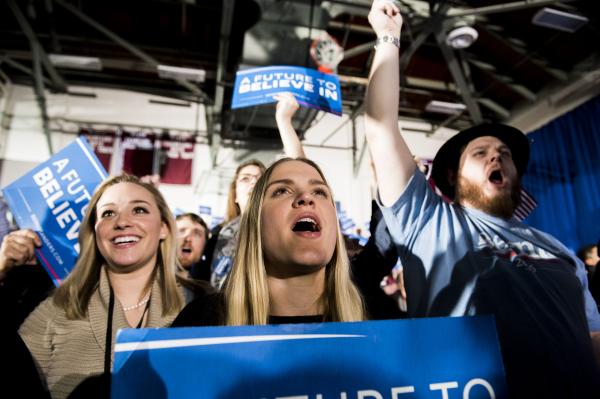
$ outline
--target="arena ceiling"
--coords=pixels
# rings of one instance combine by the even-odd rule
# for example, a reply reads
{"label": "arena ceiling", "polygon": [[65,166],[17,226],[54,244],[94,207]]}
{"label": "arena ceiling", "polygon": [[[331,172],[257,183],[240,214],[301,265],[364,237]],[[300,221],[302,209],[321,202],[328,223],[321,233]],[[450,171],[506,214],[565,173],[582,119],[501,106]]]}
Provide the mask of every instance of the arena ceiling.
{"label": "arena ceiling", "polygon": [[[106,0],[3,0],[0,6],[0,71],[2,79],[33,86],[38,94],[40,107],[44,107],[43,88],[52,92],[87,95],[70,90],[71,85],[118,88],[164,96],[183,106],[193,101],[207,105],[208,132],[204,132],[210,142],[270,145],[277,141],[272,105],[232,111],[230,107],[231,91],[236,71],[240,66],[293,65],[316,67],[309,50],[315,36],[329,35],[344,49],[344,55],[336,70],[341,80],[344,112],[354,118],[362,113],[366,81],[373,54],[374,36],[366,18],[370,5],[370,0],[322,1],[316,0]],[[559,101],[598,92],[600,78],[600,2],[596,0],[562,1],[540,0],[505,1],[493,0],[399,0],[404,17],[401,59],[400,117],[430,122],[433,129],[443,126],[460,129],[478,121],[508,121],[534,107],[565,87],[572,87]],[[469,25],[477,31],[478,39],[467,49],[455,49],[447,44],[448,33],[455,28]],[[201,69],[205,74],[198,82],[195,77],[161,78],[158,72],[159,66]],[[567,22],[582,25],[572,32],[534,24],[535,17],[559,23],[564,13],[581,16]],[[302,109],[293,121],[301,135],[314,121],[316,111]],[[67,55],[99,59],[80,65],[60,65],[55,55]],[[454,103],[458,108],[432,107],[432,101]],[[553,10],[541,14],[545,7]]]}

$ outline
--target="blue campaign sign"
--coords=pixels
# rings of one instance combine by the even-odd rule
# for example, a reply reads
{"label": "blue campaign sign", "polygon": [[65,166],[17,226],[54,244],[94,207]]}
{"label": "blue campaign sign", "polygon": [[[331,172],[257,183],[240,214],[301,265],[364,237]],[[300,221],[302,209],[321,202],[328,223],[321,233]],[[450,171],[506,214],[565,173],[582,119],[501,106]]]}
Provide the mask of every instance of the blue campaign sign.
{"label": "blue campaign sign", "polygon": [[501,358],[493,316],[398,320],[346,323],[330,323],[262,326],[155,329],[122,329],[117,336],[112,384],[112,398],[184,398],[307,399],[337,399],[486,398],[503,398],[507,395]]}
{"label": "blue campaign sign", "polygon": [[238,71],[236,75],[232,105],[232,109],[274,102],[272,95],[283,92],[291,92],[300,104],[338,115],[342,114],[342,101],[339,80],[336,75],[326,74],[313,69],[291,66],[271,66]]}
{"label": "blue campaign sign", "polygon": [[66,277],[75,264],[79,251],[78,237],[80,225],[91,196],[96,188],[108,175],[84,137],[79,137],[72,143],[32,170],[3,189],[3,193],[19,227],[23,229],[28,228],[37,232],[43,244],[36,252],[37,258],[49,274],[56,286]]}

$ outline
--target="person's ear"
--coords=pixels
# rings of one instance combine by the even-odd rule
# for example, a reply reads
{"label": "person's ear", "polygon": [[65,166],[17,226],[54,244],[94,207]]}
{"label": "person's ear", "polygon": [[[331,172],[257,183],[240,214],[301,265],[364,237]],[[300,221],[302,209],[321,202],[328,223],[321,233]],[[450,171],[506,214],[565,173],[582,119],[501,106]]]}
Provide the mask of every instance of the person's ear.
{"label": "person's ear", "polygon": [[159,236],[160,240],[162,240],[166,239],[169,233],[169,229],[167,225],[163,222],[161,226],[160,234]]}

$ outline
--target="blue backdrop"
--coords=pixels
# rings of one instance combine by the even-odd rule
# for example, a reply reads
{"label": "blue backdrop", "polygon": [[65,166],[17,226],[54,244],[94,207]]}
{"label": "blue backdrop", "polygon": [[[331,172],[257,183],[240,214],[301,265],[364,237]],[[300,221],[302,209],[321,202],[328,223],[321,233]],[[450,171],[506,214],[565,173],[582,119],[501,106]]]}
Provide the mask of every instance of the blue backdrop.
{"label": "blue backdrop", "polygon": [[596,97],[527,136],[531,139],[531,158],[528,170],[523,179],[523,185],[538,201],[539,205],[524,222],[553,235],[574,251],[583,245],[597,242],[600,237],[600,97]]}

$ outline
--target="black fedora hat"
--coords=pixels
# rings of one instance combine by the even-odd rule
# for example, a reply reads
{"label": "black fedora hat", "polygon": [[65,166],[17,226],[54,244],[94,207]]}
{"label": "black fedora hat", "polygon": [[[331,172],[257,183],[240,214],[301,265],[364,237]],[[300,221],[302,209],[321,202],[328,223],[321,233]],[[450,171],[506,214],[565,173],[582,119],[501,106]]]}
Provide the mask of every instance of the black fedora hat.
{"label": "black fedora hat", "polygon": [[524,133],[518,129],[510,126],[498,123],[484,123],[461,131],[444,143],[437,153],[433,161],[432,170],[431,175],[436,185],[444,195],[451,199],[454,199],[454,185],[450,184],[448,171],[457,171],[462,150],[469,142],[479,137],[486,136],[491,136],[499,139],[508,146],[511,151],[513,160],[519,177],[523,175],[526,169],[529,159],[529,154],[530,148],[529,141]]}

